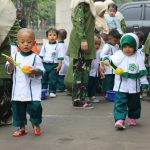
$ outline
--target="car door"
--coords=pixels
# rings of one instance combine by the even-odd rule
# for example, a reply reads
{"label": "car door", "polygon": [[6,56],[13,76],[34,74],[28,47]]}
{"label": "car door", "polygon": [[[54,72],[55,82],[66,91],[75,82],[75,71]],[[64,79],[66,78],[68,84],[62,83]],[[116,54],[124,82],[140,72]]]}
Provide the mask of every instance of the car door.
{"label": "car door", "polygon": [[144,8],[144,4],[140,3],[136,2],[138,3],[134,3],[130,2],[132,3],[127,3],[119,8],[119,10],[123,15],[125,17],[125,21],[127,26],[127,32],[135,32],[141,30],[141,29],[143,22],[142,17],[143,19]]}
{"label": "car door", "polygon": [[145,3],[144,6],[145,10],[144,8],[144,13],[142,22],[141,31],[143,31],[145,35],[145,39],[146,39],[150,31],[150,3]]}

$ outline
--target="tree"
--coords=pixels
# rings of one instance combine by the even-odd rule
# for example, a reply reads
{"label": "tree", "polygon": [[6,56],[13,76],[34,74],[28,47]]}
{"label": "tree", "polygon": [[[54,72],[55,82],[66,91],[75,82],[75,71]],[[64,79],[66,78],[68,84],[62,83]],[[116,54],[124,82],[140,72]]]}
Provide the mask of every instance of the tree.
{"label": "tree", "polygon": [[38,0],[12,0],[14,3],[16,7],[21,7],[23,10],[24,17],[25,17],[29,26],[32,25],[34,28],[34,26],[38,26],[38,23],[41,22],[41,26],[44,27],[42,26],[47,26],[51,25],[52,22],[54,25],[55,21],[54,22],[55,18],[55,0],[42,0],[44,1]]}

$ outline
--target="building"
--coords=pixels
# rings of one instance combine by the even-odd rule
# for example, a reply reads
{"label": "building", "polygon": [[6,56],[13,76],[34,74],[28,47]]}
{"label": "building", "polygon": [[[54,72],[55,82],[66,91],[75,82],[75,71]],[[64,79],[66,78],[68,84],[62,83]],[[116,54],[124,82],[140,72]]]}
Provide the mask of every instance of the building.
{"label": "building", "polygon": [[67,38],[66,43],[67,45],[69,41],[69,37],[72,27],[71,19],[70,4],[71,0],[56,0],[56,25],[57,29],[58,29],[62,28],[67,30]]}

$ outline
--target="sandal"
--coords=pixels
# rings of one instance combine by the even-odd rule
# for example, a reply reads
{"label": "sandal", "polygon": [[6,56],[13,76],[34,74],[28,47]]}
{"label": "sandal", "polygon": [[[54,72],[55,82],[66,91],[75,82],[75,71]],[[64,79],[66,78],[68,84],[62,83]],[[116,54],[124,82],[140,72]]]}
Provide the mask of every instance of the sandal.
{"label": "sandal", "polygon": [[14,137],[19,137],[27,134],[27,131],[24,129],[20,129],[16,131],[12,134]]}
{"label": "sandal", "polygon": [[41,130],[39,126],[33,126],[33,134],[39,136],[41,135]]}

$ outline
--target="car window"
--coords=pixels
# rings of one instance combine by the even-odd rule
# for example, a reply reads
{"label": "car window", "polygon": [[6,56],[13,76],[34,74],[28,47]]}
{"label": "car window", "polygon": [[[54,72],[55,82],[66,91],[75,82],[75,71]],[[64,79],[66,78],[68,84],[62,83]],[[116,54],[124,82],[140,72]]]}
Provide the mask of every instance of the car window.
{"label": "car window", "polygon": [[145,8],[145,20],[150,20],[150,4],[148,5],[146,5]]}
{"label": "car window", "polygon": [[126,21],[140,20],[141,19],[142,11],[142,7],[143,9],[142,5],[138,4],[136,5],[131,5],[127,7],[126,7],[122,10],[121,11],[121,12],[124,16]]}

